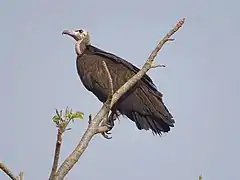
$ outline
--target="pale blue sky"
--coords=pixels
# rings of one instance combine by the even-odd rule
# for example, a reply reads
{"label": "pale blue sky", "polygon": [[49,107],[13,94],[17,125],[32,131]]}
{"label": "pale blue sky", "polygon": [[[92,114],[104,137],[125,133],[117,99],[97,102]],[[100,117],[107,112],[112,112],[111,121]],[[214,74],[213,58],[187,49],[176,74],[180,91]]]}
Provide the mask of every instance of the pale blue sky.
{"label": "pale blue sky", "polygon": [[[182,17],[187,17],[185,26],[173,37],[177,40],[166,45],[157,57],[157,62],[167,64],[167,69],[154,69],[148,72],[159,89],[164,95],[164,101],[175,117],[176,125],[171,132],[161,138],[152,136],[150,131],[138,131],[134,123],[124,118],[114,127],[112,140],[106,140],[99,136],[94,139],[80,161],[69,174],[67,179],[85,179],[92,180],[98,178],[109,180],[136,179],[140,180],[153,179],[174,180],[179,179],[194,180],[201,172],[207,180],[239,180],[240,142],[239,119],[238,114],[240,97],[239,64],[240,18],[239,8],[240,3],[232,0],[228,1],[206,0],[197,1],[185,0],[180,1],[176,0],[160,1],[156,0],[142,1],[129,1],[125,0],[117,1],[78,1],[73,0],[63,1],[11,1],[2,0],[0,4],[0,20],[1,24],[0,43],[1,52],[0,59],[1,102],[0,159],[12,168],[14,172],[25,171],[25,179],[45,179],[49,176],[56,137],[56,129],[51,120],[55,108],[64,108],[68,106],[86,113],[86,120],[75,123],[72,131],[65,134],[61,160],[65,158],[75,146],[87,125],[87,118],[89,113],[96,114],[101,105],[95,97],[83,87],[77,75],[75,64],[74,42],[70,38],[61,36],[61,30],[68,28],[85,28],[93,34],[91,39],[93,44],[103,49],[116,54],[124,58],[138,66],[142,65],[161,37]],[[0,180],[8,179],[1,171]]]}

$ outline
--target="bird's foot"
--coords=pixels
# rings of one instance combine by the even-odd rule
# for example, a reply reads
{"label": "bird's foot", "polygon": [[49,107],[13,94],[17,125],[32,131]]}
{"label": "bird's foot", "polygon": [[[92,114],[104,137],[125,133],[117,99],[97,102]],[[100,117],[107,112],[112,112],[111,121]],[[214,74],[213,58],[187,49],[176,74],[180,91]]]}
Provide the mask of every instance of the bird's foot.
{"label": "bird's foot", "polygon": [[112,133],[104,132],[102,133],[101,133],[104,138],[107,139],[112,139],[111,135],[110,137],[109,135]]}
{"label": "bird's foot", "polygon": [[113,137],[108,136],[112,133],[110,132],[114,126],[114,122],[108,119],[108,121],[103,123],[101,126],[103,126],[107,127],[107,130],[106,131],[101,133],[103,137],[107,139],[111,139]]}

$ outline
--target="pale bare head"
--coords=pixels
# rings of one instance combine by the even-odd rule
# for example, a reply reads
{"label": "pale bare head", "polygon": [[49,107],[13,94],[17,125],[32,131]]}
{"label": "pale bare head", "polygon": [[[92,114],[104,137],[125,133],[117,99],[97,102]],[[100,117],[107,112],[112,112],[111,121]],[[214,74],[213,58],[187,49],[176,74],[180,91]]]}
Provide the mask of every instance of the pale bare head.
{"label": "pale bare head", "polygon": [[66,30],[62,31],[62,34],[68,35],[72,37],[76,41],[75,46],[75,51],[77,55],[81,55],[86,48],[87,45],[90,45],[90,36],[89,32],[88,32],[84,29],[73,29],[69,30]]}
{"label": "pale bare head", "polygon": [[73,29],[69,30],[66,30],[62,31],[62,34],[68,35],[75,39],[77,41],[82,41],[83,39],[87,39],[86,38],[90,40],[90,36],[89,32],[88,32],[84,29]]}

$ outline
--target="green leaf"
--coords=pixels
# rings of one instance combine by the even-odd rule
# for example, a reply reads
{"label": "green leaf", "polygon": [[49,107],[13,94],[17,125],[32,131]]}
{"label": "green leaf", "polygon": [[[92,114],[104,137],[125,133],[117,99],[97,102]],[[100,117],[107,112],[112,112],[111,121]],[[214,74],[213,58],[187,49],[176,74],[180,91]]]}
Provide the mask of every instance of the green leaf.
{"label": "green leaf", "polygon": [[74,112],[76,113],[72,113],[72,118],[77,118],[81,120],[83,119],[84,115],[84,113],[82,112]]}
{"label": "green leaf", "polygon": [[67,111],[65,115],[67,120],[73,119],[72,118],[72,113],[68,111],[68,113]]}
{"label": "green leaf", "polygon": [[52,118],[55,123],[58,122],[59,122],[60,118],[61,119],[58,115],[54,115]]}

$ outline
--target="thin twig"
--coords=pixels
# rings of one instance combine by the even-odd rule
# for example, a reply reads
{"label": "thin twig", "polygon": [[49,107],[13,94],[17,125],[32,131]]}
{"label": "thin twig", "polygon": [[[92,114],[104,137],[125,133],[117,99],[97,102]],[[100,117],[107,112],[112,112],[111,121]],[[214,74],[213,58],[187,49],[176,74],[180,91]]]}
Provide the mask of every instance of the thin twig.
{"label": "thin twig", "polygon": [[103,60],[103,65],[106,72],[107,72],[109,83],[109,92],[110,90],[107,101],[106,100],[106,104],[110,104],[110,102],[111,102],[114,91],[113,86],[113,81],[109,70],[105,62]]}
{"label": "thin twig", "polygon": [[[103,105],[100,110],[89,125],[83,136],[77,146],[73,151],[65,160],[60,167],[57,172],[56,179],[59,180],[63,180],[63,179],[66,175],[78,161],[80,157],[87,148],[89,143],[92,138],[97,132],[97,130],[98,126],[109,110],[110,109],[105,106],[107,105]],[[114,93],[112,99],[110,107],[111,108],[123,94],[129,90],[138,80],[140,80],[147,71],[152,68],[152,66],[154,59],[157,55],[157,54],[162,47],[167,41],[171,41],[173,39],[169,39],[177,30],[181,28],[184,23],[185,19],[181,19],[176,25],[158,44],[156,48],[155,48],[142,68],[138,73],[129,80],[118,90]]]}
{"label": "thin twig", "polygon": [[[58,166],[59,161],[60,153],[62,142],[62,136],[63,132],[60,127],[58,128],[57,139],[55,148],[54,159],[52,169],[49,179],[49,180],[53,180],[56,174],[56,173]],[[59,115],[58,112],[57,114]]]}
{"label": "thin twig", "polygon": [[111,137],[109,137],[106,133],[106,132],[108,129],[108,127],[106,127],[106,124],[108,120],[108,116],[111,109],[111,107],[110,107],[114,91],[113,87],[113,83],[111,75],[109,70],[105,62],[104,61],[102,62],[105,70],[108,76],[109,84],[109,92],[108,97],[105,103],[104,104],[106,107],[107,108],[107,112],[101,123],[101,126],[98,127],[97,132],[101,133],[102,134],[104,138],[109,139],[111,139]]}
{"label": "thin twig", "polygon": [[152,68],[165,67],[167,66],[163,64],[158,64],[160,65],[152,65],[151,69]]}
{"label": "thin twig", "polygon": [[2,169],[2,171],[6,173],[12,180],[18,180],[18,177],[14,175],[12,171],[5,165],[3,164],[5,163],[0,162],[0,169]]}
{"label": "thin twig", "polygon": [[[105,103],[104,104],[108,110],[106,117],[107,115],[108,117],[109,112],[111,109],[111,107],[110,107],[114,91],[113,88],[113,83],[111,75],[109,70],[105,62],[104,61],[102,62],[105,70],[108,76],[109,84],[109,92],[108,97]],[[107,118],[106,118],[104,124],[107,120]]]}

